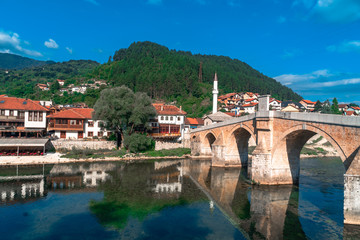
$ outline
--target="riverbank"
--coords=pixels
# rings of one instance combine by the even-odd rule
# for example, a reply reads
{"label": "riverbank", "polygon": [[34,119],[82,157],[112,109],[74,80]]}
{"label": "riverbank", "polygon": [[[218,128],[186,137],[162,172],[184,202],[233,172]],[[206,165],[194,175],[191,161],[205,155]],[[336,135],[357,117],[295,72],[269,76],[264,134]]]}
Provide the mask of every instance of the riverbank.
{"label": "riverbank", "polygon": [[[78,159],[70,158],[63,158],[63,154],[57,153],[50,153],[43,156],[8,156],[0,157],[0,166],[9,165],[21,165],[44,164],[49,164],[72,163],[86,162],[119,161],[129,161],[129,162],[141,160],[151,160],[172,159],[178,159],[193,158],[189,155],[177,156],[165,156],[157,157],[137,156],[115,157],[93,158],[82,158]],[[199,159],[202,157],[195,157],[196,159],[199,158]]]}

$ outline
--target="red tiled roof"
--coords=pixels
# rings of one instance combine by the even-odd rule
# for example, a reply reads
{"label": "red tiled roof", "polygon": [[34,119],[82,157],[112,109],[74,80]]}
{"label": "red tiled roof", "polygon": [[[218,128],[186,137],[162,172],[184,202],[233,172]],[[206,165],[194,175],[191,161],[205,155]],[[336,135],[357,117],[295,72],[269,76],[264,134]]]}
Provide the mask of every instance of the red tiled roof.
{"label": "red tiled roof", "polygon": [[65,80],[57,79],[58,82],[65,82]]}
{"label": "red tiled roof", "polygon": [[339,109],[340,108],[344,108],[348,106],[348,104],[338,104]]}
{"label": "red tiled roof", "polygon": [[281,103],[281,101],[274,98],[270,98],[269,103],[273,102],[274,101],[279,102],[277,103]]}
{"label": "red tiled roof", "polygon": [[39,102],[28,99],[24,99],[12,97],[0,96],[0,109],[14,110],[18,110],[39,111],[48,111],[48,109],[42,106],[41,106]]}
{"label": "red tiled roof", "polygon": [[351,107],[355,110],[360,110],[360,107]]}
{"label": "red tiled roof", "polygon": [[254,98],[249,98],[251,99],[246,99],[245,102],[250,102],[258,99]]}
{"label": "red tiled roof", "polygon": [[354,115],[354,111],[346,111],[346,115],[349,116],[350,116]]}
{"label": "red tiled roof", "polygon": [[92,119],[92,112],[95,110],[91,108],[72,108],[52,114],[46,117],[50,118],[73,119]]}
{"label": "red tiled roof", "polygon": [[316,104],[316,102],[311,102],[313,101],[303,99],[302,101],[306,103],[307,104]]}
{"label": "red tiled roof", "polygon": [[156,109],[157,115],[186,115],[186,112],[173,105],[166,105],[163,103],[153,103],[154,108]]}
{"label": "red tiled roof", "polygon": [[185,124],[190,125],[204,125],[204,120],[200,118],[185,118]]}
{"label": "red tiled roof", "polygon": [[250,104],[245,104],[241,106],[243,107],[252,107],[257,105],[259,103],[248,103]]}

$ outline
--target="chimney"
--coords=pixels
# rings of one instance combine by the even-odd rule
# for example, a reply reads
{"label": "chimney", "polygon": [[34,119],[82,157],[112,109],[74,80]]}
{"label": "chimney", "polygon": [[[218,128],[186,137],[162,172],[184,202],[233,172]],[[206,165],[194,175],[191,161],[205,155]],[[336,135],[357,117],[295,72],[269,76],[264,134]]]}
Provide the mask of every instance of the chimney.
{"label": "chimney", "polygon": [[180,111],[182,111],[182,106],[180,106]]}
{"label": "chimney", "polygon": [[165,110],[164,109],[164,105],[161,105],[161,111]]}

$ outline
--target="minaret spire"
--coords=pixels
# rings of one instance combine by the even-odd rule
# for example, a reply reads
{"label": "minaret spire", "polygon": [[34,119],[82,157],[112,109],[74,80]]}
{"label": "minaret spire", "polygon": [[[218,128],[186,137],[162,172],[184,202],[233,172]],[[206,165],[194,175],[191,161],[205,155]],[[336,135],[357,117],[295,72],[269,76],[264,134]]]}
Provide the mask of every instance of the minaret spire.
{"label": "minaret spire", "polygon": [[218,94],[219,93],[218,90],[218,82],[217,73],[215,72],[214,80],[213,85],[213,89],[212,94],[213,92],[213,110],[212,112],[213,114],[217,112],[217,108]]}

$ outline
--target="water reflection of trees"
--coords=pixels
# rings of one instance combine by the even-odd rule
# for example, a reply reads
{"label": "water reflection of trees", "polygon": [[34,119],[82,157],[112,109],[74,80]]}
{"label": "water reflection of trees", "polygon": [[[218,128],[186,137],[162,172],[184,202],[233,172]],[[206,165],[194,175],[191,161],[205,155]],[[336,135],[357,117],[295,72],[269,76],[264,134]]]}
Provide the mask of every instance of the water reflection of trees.
{"label": "water reflection of trees", "polygon": [[104,183],[101,188],[104,192],[104,199],[101,201],[95,201],[91,202],[90,207],[91,211],[96,215],[100,222],[104,225],[121,229],[125,227],[130,217],[141,221],[151,214],[158,212],[165,208],[188,204],[197,201],[206,200],[205,196],[199,192],[196,186],[187,177],[183,176],[181,161],[174,164],[163,164],[163,166],[159,166],[155,163],[146,163],[126,164],[121,168],[117,168],[117,170],[110,173],[113,181]]}

